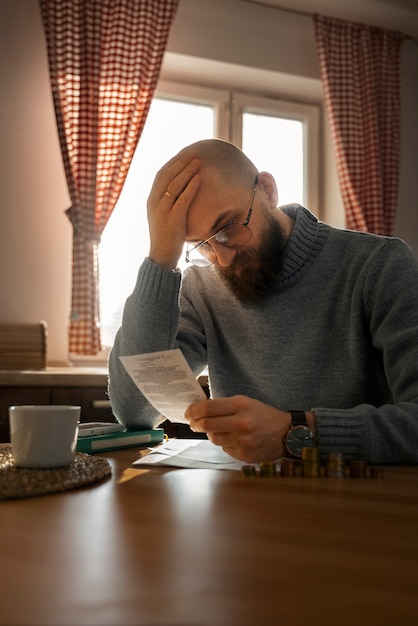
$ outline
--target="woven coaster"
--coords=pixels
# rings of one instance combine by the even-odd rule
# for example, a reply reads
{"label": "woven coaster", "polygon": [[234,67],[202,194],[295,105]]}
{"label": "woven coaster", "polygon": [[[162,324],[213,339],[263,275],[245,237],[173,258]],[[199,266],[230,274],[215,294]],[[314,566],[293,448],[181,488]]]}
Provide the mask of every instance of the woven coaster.
{"label": "woven coaster", "polygon": [[47,469],[28,469],[14,467],[11,446],[0,447],[0,500],[33,497],[61,492],[73,489],[96,482],[111,474],[111,467],[106,459],[82,453],[77,453],[72,464],[68,467]]}

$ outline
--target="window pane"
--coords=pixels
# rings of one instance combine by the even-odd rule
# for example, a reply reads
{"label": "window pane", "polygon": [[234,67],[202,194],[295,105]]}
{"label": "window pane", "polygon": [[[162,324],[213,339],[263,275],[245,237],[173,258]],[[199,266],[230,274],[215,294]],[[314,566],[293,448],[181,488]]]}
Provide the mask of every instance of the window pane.
{"label": "window pane", "polygon": [[269,171],[275,178],[279,194],[279,205],[296,202],[304,205],[304,127],[302,121],[255,113],[244,112],[242,133],[243,141],[243,151],[252,160],[259,170]]}
{"label": "window pane", "polygon": [[146,211],[146,203],[155,175],[161,166],[185,146],[201,139],[214,137],[214,109],[210,106],[168,99],[156,98],[152,104],[121,195],[104,231],[99,248],[101,328],[103,346],[111,346],[117,329],[120,324],[124,303],[134,286],[138,269],[140,264],[149,251],[149,241]]}

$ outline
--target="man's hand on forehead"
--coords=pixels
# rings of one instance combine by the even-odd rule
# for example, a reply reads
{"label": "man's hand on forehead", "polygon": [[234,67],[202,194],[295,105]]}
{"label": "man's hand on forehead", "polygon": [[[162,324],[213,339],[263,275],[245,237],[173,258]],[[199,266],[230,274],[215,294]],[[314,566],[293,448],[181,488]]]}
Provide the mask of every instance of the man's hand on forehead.
{"label": "man's hand on forehead", "polygon": [[194,198],[200,185],[201,178],[198,172],[201,162],[195,158],[191,160],[182,156],[176,156],[167,163],[156,175],[147,204],[150,239],[150,250],[149,257],[156,263],[169,269],[176,269],[186,238],[187,213],[190,205]]}

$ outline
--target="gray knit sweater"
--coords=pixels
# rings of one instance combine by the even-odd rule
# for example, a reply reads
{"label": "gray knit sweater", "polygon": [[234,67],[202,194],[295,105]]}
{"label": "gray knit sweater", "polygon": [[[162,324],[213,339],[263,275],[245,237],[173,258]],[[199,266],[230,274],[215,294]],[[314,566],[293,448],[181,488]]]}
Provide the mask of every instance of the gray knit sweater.
{"label": "gray knit sweater", "polygon": [[109,391],[114,415],[130,428],[147,428],[155,426],[161,418],[140,394],[120,363],[119,356],[180,347],[197,376],[208,366],[212,398],[244,394],[283,410],[295,409],[312,410],[316,413],[318,442],[322,453],[341,451],[347,459],[362,458],[371,463],[418,463],[418,262],[403,241],[363,233],[338,230],[318,221],[310,212],[297,204],[281,208],[296,221],[287,245],[283,267],[275,289],[264,303],[243,307],[217,277],[214,267],[188,269],[184,273],[169,271],[146,259],[140,269],[136,286],[126,303],[122,323],[109,359]]}

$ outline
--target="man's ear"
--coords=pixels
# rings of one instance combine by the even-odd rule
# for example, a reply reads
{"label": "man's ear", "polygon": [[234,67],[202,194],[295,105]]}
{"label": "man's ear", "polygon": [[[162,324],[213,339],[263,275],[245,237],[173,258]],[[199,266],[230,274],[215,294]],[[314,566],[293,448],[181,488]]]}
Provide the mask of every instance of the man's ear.
{"label": "man's ear", "polygon": [[274,209],[278,206],[278,192],[275,180],[273,176],[269,173],[264,171],[259,173],[257,178],[258,182],[258,186],[260,190],[264,192],[268,199],[271,208]]}

